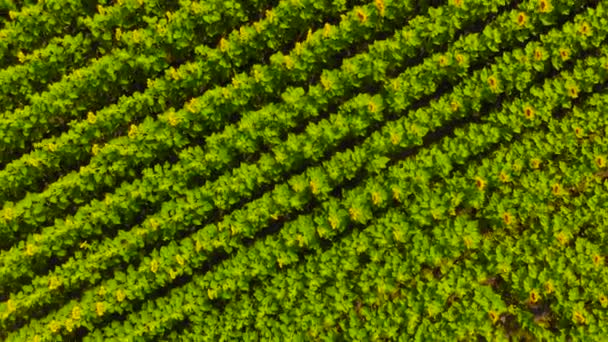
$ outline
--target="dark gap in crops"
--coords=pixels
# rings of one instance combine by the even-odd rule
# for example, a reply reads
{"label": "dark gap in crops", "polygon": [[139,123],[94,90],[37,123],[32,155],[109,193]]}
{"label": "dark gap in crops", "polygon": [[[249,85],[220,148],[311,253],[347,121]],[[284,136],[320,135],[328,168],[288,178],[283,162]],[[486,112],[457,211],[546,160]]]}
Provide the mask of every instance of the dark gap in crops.
{"label": "dark gap in crops", "polygon": [[[277,5],[278,0],[271,1],[245,1],[241,2],[241,6],[247,10],[247,13],[252,13],[252,15],[250,16],[248,24],[252,24],[255,22],[262,20],[265,16],[266,11],[271,9]],[[256,5],[257,2],[257,7]]]}
{"label": "dark gap in crops", "polygon": [[[426,262],[421,264],[421,268],[415,273],[419,274],[410,274],[409,284],[410,283],[414,285],[422,279],[424,282],[425,273],[430,273],[434,280],[440,280],[452,272],[455,266],[461,263],[465,260],[470,260],[469,258],[477,254],[477,251],[466,250],[452,259],[452,265],[447,269],[445,273],[441,273],[438,267],[433,266]],[[462,297],[457,297],[452,294],[446,301],[443,311],[447,311],[454,303],[462,300],[467,294]],[[438,315],[428,319],[432,324],[440,322]],[[402,283],[398,285],[408,285]]]}
{"label": "dark gap in crops", "polygon": [[[579,226],[579,231],[573,235],[574,239],[571,240],[572,244],[576,239],[581,238],[586,239],[590,241],[601,241],[604,239],[602,229],[601,230],[602,224],[594,224],[587,222]],[[573,197],[586,196],[588,193],[587,182],[585,182],[584,182],[581,190],[581,184],[577,185],[575,189],[570,189],[570,196]],[[592,213],[591,209],[586,206],[583,210],[590,211],[588,212]],[[605,181],[597,181],[594,179],[588,182],[596,182],[600,183]],[[569,209],[574,210],[576,208],[569,204]],[[593,175],[597,178],[597,173]],[[607,262],[603,262],[604,266]]]}
{"label": "dark gap in crops", "polygon": [[[452,272],[455,268],[453,266],[457,265],[465,260],[470,260],[469,258],[477,254],[477,252],[473,251],[465,251],[454,259],[453,265],[449,268],[445,274],[439,277],[435,277],[435,279],[440,279]],[[456,302],[460,302],[471,295],[470,291],[467,291],[462,297],[458,297],[453,294],[446,300],[444,307],[444,311],[447,311]],[[410,280],[411,286],[414,287],[416,283],[421,280],[420,279],[419,275],[414,275]],[[439,316],[435,316],[428,319],[433,324],[441,322]],[[419,321],[414,329],[417,330],[421,323]],[[478,336],[478,341],[480,341]]]}
{"label": "dark gap in crops", "polygon": [[[585,239],[589,241],[601,241],[604,239],[603,235],[604,235],[603,231],[602,224],[598,224],[595,220],[590,222],[586,222],[581,225],[578,230],[573,236],[574,237],[569,243],[575,244],[576,239]],[[593,213],[591,208],[585,207],[581,209],[593,216]],[[599,264],[605,266],[608,262],[605,260]],[[575,208],[569,208],[573,210],[577,208]]]}
{"label": "dark gap in crops", "polygon": [[[552,113],[552,117],[555,119],[562,119],[570,113],[571,109],[575,106],[580,106],[583,101],[587,100],[588,94],[586,93],[581,96],[580,94],[577,98],[570,99],[571,103],[568,107],[561,107]],[[599,83],[593,86],[591,93],[604,93],[608,88],[608,82],[602,82],[604,83]]]}
{"label": "dark gap in crops", "polygon": [[179,321],[175,323],[168,329],[166,329],[160,337],[160,340],[165,341],[167,341],[172,340],[171,335],[171,334],[175,332],[180,332],[176,335],[178,336],[182,336],[187,333],[186,332],[188,328],[192,328],[192,323],[189,317],[186,315],[187,316],[182,319],[178,320]]}
{"label": "dark gap in crops", "polygon": [[[560,323],[552,319],[556,317],[551,307],[556,303],[556,299],[551,296],[545,296],[540,302],[533,304],[528,302],[522,303],[521,296],[518,296],[512,292],[511,281],[506,279],[502,275],[498,274],[491,278],[495,280],[492,286],[492,290],[499,295],[506,305],[518,307],[523,312],[529,312],[533,317],[534,321],[541,320],[545,321],[549,325],[545,328],[554,333],[561,331],[556,324]],[[510,314],[503,314],[501,317],[501,326],[506,330],[510,332],[521,333],[526,333],[528,329],[524,329],[516,317]],[[536,223],[531,227],[531,231],[543,229],[540,227],[534,227]],[[581,275],[576,271],[573,272],[578,279],[581,279]],[[578,290],[584,291],[583,287]],[[575,248],[571,244],[570,248]]]}
{"label": "dark gap in crops", "polygon": [[35,0],[14,0],[10,2],[3,2],[0,9],[0,22],[2,22],[0,29],[4,28],[5,24],[11,21],[9,14],[9,11],[22,11],[23,7],[31,5],[34,5],[38,2]]}
{"label": "dark gap in crops", "polygon": [[[608,81],[604,81],[606,82],[601,82],[593,86],[591,92],[586,92],[573,99],[570,99],[570,104],[567,108],[561,107],[552,113],[552,117],[555,119],[561,120],[571,112],[572,108],[576,106],[581,107],[583,106],[585,101],[587,101],[591,98],[592,94],[605,94],[606,90],[608,90]],[[605,95],[608,96],[608,94]]]}
{"label": "dark gap in crops", "polygon": [[[499,275],[489,277],[486,285],[490,286],[493,292],[499,295],[505,304],[508,305],[520,306],[520,299],[509,291],[508,283]],[[523,328],[517,320],[517,317],[509,313],[503,313],[500,317],[497,323],[499,328],[503,329],[508,335],[521,334]]]}

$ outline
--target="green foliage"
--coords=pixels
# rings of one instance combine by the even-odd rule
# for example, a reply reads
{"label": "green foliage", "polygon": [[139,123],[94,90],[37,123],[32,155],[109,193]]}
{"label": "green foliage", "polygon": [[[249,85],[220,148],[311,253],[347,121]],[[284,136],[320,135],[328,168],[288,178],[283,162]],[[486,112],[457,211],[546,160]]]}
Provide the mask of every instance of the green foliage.
{"label": "green foliage", "polygon": [[0,1],[0,338],[15,341],[96,340],[515,340],[600,340],[605,337],[608,302],[607,235],[608,109],[608,18],[605,0],[491,0],[407,1],[399,0],[109,1]]}

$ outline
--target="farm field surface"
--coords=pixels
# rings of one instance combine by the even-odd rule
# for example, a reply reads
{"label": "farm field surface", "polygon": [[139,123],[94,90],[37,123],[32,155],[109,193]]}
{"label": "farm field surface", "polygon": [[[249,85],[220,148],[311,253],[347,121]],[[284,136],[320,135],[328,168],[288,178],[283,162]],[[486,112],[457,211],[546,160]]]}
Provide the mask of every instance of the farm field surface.
{"label": "farm field surface", "polygon": [[607,341],[608,333],[608,0],[444,0],[0,0],[0,341]]}

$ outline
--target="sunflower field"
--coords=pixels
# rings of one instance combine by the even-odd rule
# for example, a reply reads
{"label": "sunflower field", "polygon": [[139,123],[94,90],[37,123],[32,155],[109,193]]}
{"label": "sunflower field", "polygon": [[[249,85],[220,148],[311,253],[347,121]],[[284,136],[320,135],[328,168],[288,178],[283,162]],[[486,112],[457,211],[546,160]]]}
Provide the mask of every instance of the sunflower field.
{"label": "sunflower field", "polygon": [[0,341],[606,341],[608,335],[608,0],[0,0]]}

